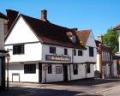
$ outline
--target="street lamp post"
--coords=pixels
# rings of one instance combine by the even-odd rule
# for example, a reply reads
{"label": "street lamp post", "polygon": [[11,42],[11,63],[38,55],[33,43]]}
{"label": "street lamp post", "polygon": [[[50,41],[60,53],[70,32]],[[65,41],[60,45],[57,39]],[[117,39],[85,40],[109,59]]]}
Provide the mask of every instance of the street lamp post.
{"label": "street lamp post", "polygon": [[6,57],[7,63],[6,61],[6,65],[7,77],[7,89],[9,89],[9,67],[10,55],[11,54],[7,53]]}

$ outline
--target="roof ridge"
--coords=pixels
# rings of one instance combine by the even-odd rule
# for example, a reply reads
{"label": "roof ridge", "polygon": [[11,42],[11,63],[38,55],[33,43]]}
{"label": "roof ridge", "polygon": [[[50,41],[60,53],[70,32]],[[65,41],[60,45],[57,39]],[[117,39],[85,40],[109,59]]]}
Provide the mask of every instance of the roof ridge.
{"label": "roof ridge", "polygon": [[63,28],[68,30],[73,31],[71,28],[66,27],[52,23],[48,20],[46,21],[41,20],[37,18],[34,18],[34,17],[23,14],[20,14],[21,16],[26,17],[37,20],[41,22],[50,24],[57,27]]}

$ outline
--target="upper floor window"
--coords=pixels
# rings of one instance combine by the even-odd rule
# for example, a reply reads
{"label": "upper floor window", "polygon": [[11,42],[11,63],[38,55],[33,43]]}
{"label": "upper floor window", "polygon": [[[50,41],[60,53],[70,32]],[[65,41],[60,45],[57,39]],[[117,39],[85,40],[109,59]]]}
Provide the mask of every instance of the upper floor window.
{"label": "upper floor window", "polygon": [[64,55],[68,55],[68,50],[66,49],[64,49]]}
{"label": "upper floor window", "polygon": [[75,57],[76,55],[76,50],[74,48],[73,53]]}
{"label": "upper floor window", "polygon": [[78,56],[82,56],[83,55],[83,51],[82,50],[78,50]]}
{"label": "upper floor window", "polygon": [[14,56],[16,54],[24,54],[24,44],[16,44],[18,45],[13,45],[13,52]]}
{"label": "upper floor window", "polygon": [[50,48],[49,52],[55,54],[56,52],[56,47],[50,47]]}
{"label": "upper floor window", "polygon": [[89,47],[89,56],[92,57],[94,56],[94,48],[93,47]]}
{"label": "upper floor window", "polygon": [[24,73],[36,73],[36,64],[25,64],[24,67]]}

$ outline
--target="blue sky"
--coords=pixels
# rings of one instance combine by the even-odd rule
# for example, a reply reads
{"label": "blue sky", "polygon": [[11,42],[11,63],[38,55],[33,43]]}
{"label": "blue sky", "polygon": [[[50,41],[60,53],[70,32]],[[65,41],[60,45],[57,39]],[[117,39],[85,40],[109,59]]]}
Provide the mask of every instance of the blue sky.
{"label": "blue sky", "polygon": [[4,13],[6,9],[12,9],[17,10],[24,14],[37,18],[40,18],[40,11],[43,9],[47,9],[48,11],[48,20],[49,20],[54,23],[60,25],[72,28],[75,27],[76,27],[80,30],[85,29],[92,29],[93,32],[95,37],[100,36],[98,35],[104,34],[107,30],[108,29],[117,25],[120,24],[120,0],[0,0],[0,11]]}

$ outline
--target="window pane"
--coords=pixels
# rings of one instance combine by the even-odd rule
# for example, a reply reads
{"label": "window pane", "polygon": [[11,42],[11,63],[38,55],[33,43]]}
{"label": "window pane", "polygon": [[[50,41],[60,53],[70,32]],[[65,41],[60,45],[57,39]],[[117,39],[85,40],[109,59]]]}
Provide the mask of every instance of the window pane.
{"label": "window pane", "polygon": [[13,54],[24,54],[24,45],[22,44],[18,44],[20,45],[13,45]]}
{"label": "window pane", "polygon": [[68,54],[67,49],[64,49],[64,55],[67,55]]}
{"label": "window pane", "polygon": [[78,56],[82,56],[83,55],[83,51],[82,50],[78,50]]}
{"label": "window pane", "polygon": [[50,47],[50,53],[54,53],[55,55],[56,51],[56,47]]}
{"label": "window pane", "polygon": [[61,74],[62,72],[62,67],[60,66],[56,66],[56,74]]}
{"label": "window pane", "polygon": [[24,67],[24,73],[36,73],[36,64],[25,64]]}
{"label": "window pane", "polygon": [[94,51],[93,47],[89,47],[89,56],[93,57],[94,55]]}

